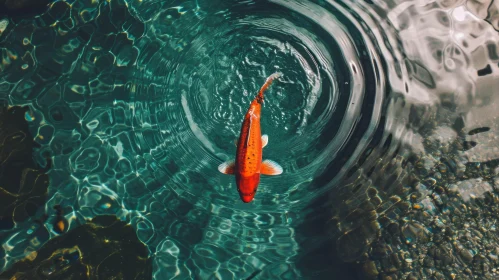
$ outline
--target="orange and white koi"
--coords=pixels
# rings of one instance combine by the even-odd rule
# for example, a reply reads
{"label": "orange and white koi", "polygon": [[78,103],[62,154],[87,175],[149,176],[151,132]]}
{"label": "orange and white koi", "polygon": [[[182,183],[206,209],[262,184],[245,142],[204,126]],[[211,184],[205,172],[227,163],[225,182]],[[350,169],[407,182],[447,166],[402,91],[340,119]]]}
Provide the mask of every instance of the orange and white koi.
{"label": "orange and white koi", "polygon": [[281,166],[275,162],[270,160],[266,160],[262,162],[262,151],[268,142],[268,135],[261,135],[261,127],[260,122],[262,105],[264,100],[264,91],[270,86],[274,79],[278,78],[281,74],[274,72],[266,81],[253,101],[252,101],[243,121],[239,138],[237,142],[236,159],[222,163],[217,169],[222,173],[235,175],[239,194],[243,202],[248,203],[254,199],[260,180],[260,175],[280,175],[283,171]]}

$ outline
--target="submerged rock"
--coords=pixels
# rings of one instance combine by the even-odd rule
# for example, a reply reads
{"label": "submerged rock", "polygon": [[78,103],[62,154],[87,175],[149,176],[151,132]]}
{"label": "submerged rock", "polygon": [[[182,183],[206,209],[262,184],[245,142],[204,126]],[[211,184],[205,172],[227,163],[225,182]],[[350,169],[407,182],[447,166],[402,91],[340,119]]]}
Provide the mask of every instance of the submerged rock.
{"label": "submerged rock", "polygon": [[[345,262],[356,264],[360,279],[499,279],[499,245],[496,226],[499,222],[499,196],[497,192],[499,183],[499,159],[494,159],[484,162],[470,162],[460,154],[460,139],[454,142],[448,142],[445,149],[425,147],[427,154],[416,156],[408,156],[406,161],[402,160],[403,172],[398,172],[397,162],[392,159],[378,161],[376,165],[382,168],[368,176],[360,175],[352,185],[370,184],[364,188],[369,190],[366,197],[356,196],[356,205],[344,204],[342,208],[333,211],[335,217],[339,217],[335,225],[340,225],[337,230],[345,233],[337,235],[339,255]],[[349,206],[348,213],[354,213],[369,204],[373,205],[377,214],[374,218],[382,227],[374,234],[364,230],[353,230],[345,225],[354,225],[359,228],[368,221],[366,215],[353,217],[357,224],[347,219],[352,215],[342,215],[342,210]],[[346,194],[345,197],[335,197],[336,201],[353,201]],[[374,196],[381,202],[373,204]],[[399,199],[390,199],[396,194]],[[409,203],[411,207],[404,207],[405,203]]]}
{"label": "submerged rock", "polygon": [[408,223],[402,227],[402,233],[405,239],[406,243],[424,243],[428,242],[428,232],[426,228],[420,224],[416,222],[413,221]]}
{"label": "submerged rock", "polygon": [[48,176],[45,173],[51,165],[48,159],[46,168],[40,168],[34,161],[32,157],[33,149],[36,145],[28,129],[28,125],[25,119],[28,107],[21,108],[16,106],[8,109],[4,107],[0,107],[0,230],[13,228],[15,223],[22,222],[35,215],[38,209],[45,204],[47,190],[49,182]]}
{"label": "submerged rock", "polygon": [[0,275],[0,279],[32,280],[45,279],[152,279],[152,263],[145,245],[139,241],[133,228],[128,224],[110,215],[96,217],[89,223],[73,229],[64,234],[49,241],[37,251],[32,253],[25,259],[15,264],[7,271]]}
{"label": "submerged rock", "polygon": [[377,279],[379,273],[376,267],[376,264],[372,261],[366,261],[362,266],[362,270],[361,274],[367,279]]}

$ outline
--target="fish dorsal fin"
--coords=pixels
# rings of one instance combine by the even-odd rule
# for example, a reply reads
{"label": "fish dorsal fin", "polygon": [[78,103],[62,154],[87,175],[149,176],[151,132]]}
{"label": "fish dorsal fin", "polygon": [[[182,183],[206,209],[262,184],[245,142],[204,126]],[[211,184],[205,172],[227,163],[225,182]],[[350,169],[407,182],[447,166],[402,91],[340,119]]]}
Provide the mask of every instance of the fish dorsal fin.
{"label": "fish dorsal fin", "polygon": [[252,119],[250,116],[249,121],[249,127],[246,140],[245,145],[245,147],[248,147],[249,139],[251,136]]}
{"label": "fish dorsal fin", "polygon": [[218,170],[222,173],[227,174],[234,174],[235,168],[235,162],[234,160],[230,160],[223,163],[218,166]]}
{"label": "fish dorsal fin", "polygon": [[262,163],[261,168],[261,172],[259,172],[263,175],[279,175],[283,173],[283,168],[277,163],[271,160],[264,160]]}
{"label": "fish dorsal fin", "polygon": [[262,142],[262,148],[266,146],[268,143],[268,135],[264,134],[264,136],[263,134],[261,138]]}

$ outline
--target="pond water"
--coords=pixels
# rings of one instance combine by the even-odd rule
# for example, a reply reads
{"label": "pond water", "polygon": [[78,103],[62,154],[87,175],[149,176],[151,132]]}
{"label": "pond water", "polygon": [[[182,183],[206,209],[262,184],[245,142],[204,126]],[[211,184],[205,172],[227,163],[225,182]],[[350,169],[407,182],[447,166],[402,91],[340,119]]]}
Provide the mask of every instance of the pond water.
{"label": "pond water", "polygon": [[[494,203],[482,203],[480,199],[495,201],[498,149],[497,130],[499,4],[488,1],[329,1],[261,0],[235,1],[69,0],[52,2],[47,12],[27,18],[0,17],[0,101],[9,105],[29,106],[25,116],[35,141],[40,144],[33,156],[42,167],[51,161],[47,202],[37,211],[53,216],[53,206],[60,205],[70,230],[99,215],[111,214],[130,224],[153,257],[153,279],[312,279],[388,277],[392,279],[422,279],[426,277],[496,277],[498,239],[491,232],[495,220],[485,221],[486,213],[495,213]],[[283,175],[262,178],[254,201],[246,205],[239,198],[233,177],[220,174],[216,166],[235,156],[234,140],[238,137],[244,114],[264,80],[275,71],[284,74],[267,90],[262,111],[262,132],[270,137],[262,156],[282,164]],[[30,219],[2,232],[3,246],[0,263],[3,271],[58,234],[47,220],[45,234],[35,235],[31,229],[34,223]],[[450,261],[431,250],[436,246],[453,257]],[[463,205],[484,214],[478,217],[462,210]],[[438,244],[438,235],[451,236]],[[475,264],[481,254],[486,261]]]}

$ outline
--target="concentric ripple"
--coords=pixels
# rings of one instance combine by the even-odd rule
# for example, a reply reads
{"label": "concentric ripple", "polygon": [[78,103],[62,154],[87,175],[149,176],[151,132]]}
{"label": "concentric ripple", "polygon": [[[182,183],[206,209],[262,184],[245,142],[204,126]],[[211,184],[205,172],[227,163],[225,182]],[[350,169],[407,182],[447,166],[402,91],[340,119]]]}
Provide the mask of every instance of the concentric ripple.
{"label": "concentric ripple", "polygon": [[[248,105],[267,76],[277,71],[285,75],[267,91],[262,120],[262,129],[271,139],[263,157],[275,159],[283,165],[285,171],[282,176],[262,180],[254,210],[288,209],[291,205],[305,201],[322,193],[299,186],[312,180],[330,164],[341,165],[345,171],[349,166],[336,156],[346,149],[363,149],[357,144],[349,145],[352,135],[369,139],[379,119],[383,88],[379,71],[378,57],[374,49],[359,56],[359,51],[372,47],[371,43],[355,42],[347,32],[348,19],[334,17],[324,8],[311,3],[308,9],[293,2],[278,2],[266,5],[264,11],[259,4],[237,5],[218,14],[226,20],[216,25],[212,24],[198,30],[175,60],[164,59],[173,50],[161,47],[151,58],[150,62],[137,75],[141,81],[156,77],[152,97],[150,87],[139,87],[134,93],[135,107],[141,110],[139,127],[151,124],[156,136],[151,148],[156,149],[165,143],[170,143],[170,157],[178,167],[178,174],[170,174],[182,188],[202,199],[217,200],[224,207],[244,207],[234,201],[233,193],[227,191],[226,186],[235,183],[221,178],[214,167],[222,160],[233,158],[235,152],[234,141],[238,136],[241,122]],[[185,174],[194,169],[200,178],[199,184],[189,181],[190,176]],[[162,24],[162,15],[151,20],[151,25]],[[366,87],[365,80],[379,82]],[[331,180],[336,175],[329,172],[325,175]],[[355,154],[347,160],[354,162]],[[322,191],[328,190],[326,186],[321,186]]]}
{"label": "concentric ripple", "polygon": [[[134,227],[140,240],[147,245],[154,259],[155,279],[244,279],[254,277],[265,279],[296,279],[306,274],[296,264],[303,253],[324,244],[324,232],[314,236],[301,228],[323,219],[334,221],[334,237],[341,241],[340,256],[344,261],[356,261],[366,254],[372,238],[356,239],[350,233],[369,233],[378,231],[378,214],[367,209],[359,219],[355,212],[367,201],[381,199],[381,186],[374,196],[366,190],[388,170],[380,163],[414,152],[422,152],[423,138],[428,137],[438,125],[449,126],[467,112],[476,95],[473,75],[463,46],[477,46],[464,41],[466,24],[449,25],[470,16],[460,3],[420,7],[415,2],[301,1],[282,0],[260,1],[152,1],[118,0],[86,1],[55,1],[47,12],[35,18],[16,21],[0,18],[0,98],[12,105],[27,105],[31,109],[27,116],[35,139],[42,147],[33,155],[44,166],[47,154],[52,158],[48,203],[39,211],[53,216],[53,205],[63,205],[69,230],[100,214],[114,214]],[[216,166],[235,155],[235,144],[243,117],[251,101],[267,77],[275,71],[283,74],[266,92],[262,115],[262,132],[269,135],[269,143],[262,153],[264,157],[280,163],[284,169],[283,175],[262,178],[255,200],[250,205],[240,202],[233,177],[220,174]],[[6,268],[58,234],[48,227],[33,231],[33,222],[29,221],[5,232],[1,265]],[[325,212],[322,205],[310,204],[325,198],[337,206]],[[443,36],[414,32],[427,24]],[[492,24],[475,35],[484,38],[491,34]],[[394,201],[395,189],[386,188],[384,194]],[[403,172],[398,169],[388,179],[397,181]],[[454,36],[444,43],[443,34]],[[369,228],[362,228],[371,216]],[[404,155],[400,147],[411,150]]]}

